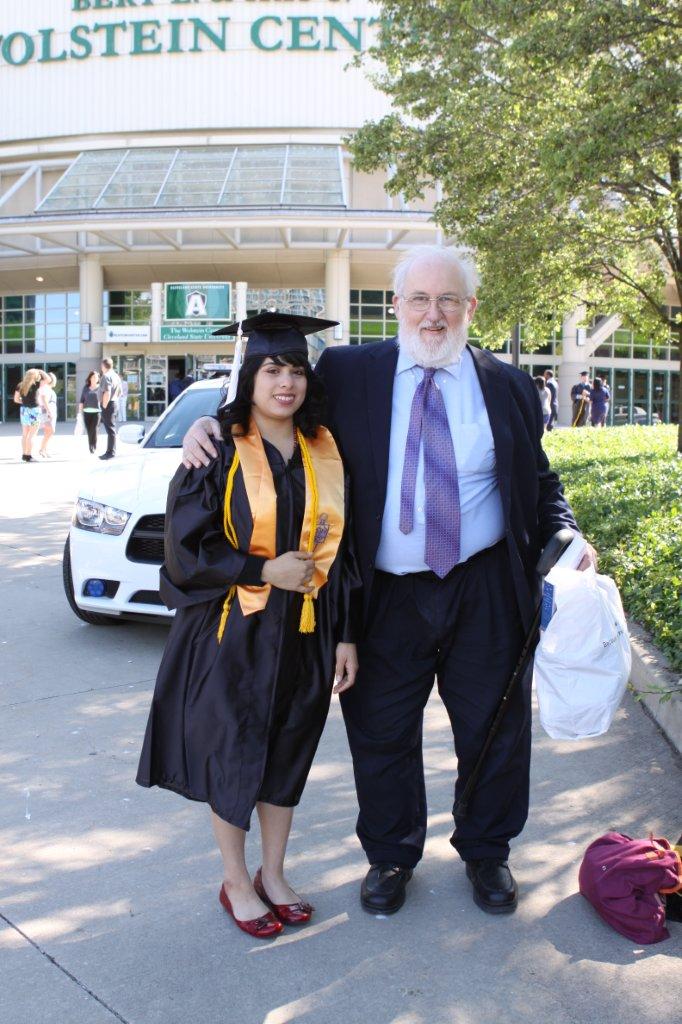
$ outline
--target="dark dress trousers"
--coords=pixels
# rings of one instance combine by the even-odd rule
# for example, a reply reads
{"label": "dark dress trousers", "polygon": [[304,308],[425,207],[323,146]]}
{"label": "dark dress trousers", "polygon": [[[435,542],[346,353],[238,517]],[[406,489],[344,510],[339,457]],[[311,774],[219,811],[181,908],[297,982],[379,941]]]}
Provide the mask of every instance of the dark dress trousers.
{"label": "dark dress trousers", "polygon": [[[505,531],[504,540],[457,566],[443,581],[428,571],[400,576],[375,570],[375,560],[380,539],[387,484],[393,386],[399,349],[393,340],[364,346],[326,349],[316,367],[328,391],[328,421],[351,477],[355,544],[364,591],[364,621],[359,653],[360,668],[355,687],[341,698],[352,756],[360,810],[357,831],[370,863],[385,861],[413,868],[423,853],[427,817],[422,756],[422,713],[435,679],[452,724],[458,763],[457,795],[465,785],[498,702],[517,659],[538,596],[537,561],[544,544],[561,527],[578,529],[559,482],[542,449],[543,419],[536,386],[529,376],[485,351],[470,347],[492,430]],[[508,856],[510,840],[522,830],[527,815],[530,750],[530,672],[516,694],[488,758],[466,820],[457,825],[451,841],[464,860]]]}

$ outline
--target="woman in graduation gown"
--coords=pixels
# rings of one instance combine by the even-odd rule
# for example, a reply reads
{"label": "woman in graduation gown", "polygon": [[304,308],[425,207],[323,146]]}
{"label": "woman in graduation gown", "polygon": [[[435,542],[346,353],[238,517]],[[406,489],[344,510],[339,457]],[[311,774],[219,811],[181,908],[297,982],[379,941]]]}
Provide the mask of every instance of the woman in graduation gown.
{"label": "woman in graduation gown", "polygon": [[[219,411],[223,440],[217,457],[207,468],[178,470],[169,488],[161,594],[167,606],[177,609],[158,674],[137,777],[143,787],[156,785],[210,805],[214,830],[223,859],[224,877],[219,900],[241,929],[257,937],[272,937],[286,924],[307,922],[313,909],[290,888],[284,876],[284,858],[294,807],[299,802],[328,712],[331,694],[352,687],[358,664],[354,645],[359,579],[348,540],[347,483],[335,442],[322,424],[323,388],[310,369],[304,332],[323,329],[329,322],[277,314],[261,314],[242,325],[249,338],[234,400]],[[245,863],[245,837],[255,807],[260,820],[263,865],[252,882]],[[237,324],[222,330],[236,334]]]}

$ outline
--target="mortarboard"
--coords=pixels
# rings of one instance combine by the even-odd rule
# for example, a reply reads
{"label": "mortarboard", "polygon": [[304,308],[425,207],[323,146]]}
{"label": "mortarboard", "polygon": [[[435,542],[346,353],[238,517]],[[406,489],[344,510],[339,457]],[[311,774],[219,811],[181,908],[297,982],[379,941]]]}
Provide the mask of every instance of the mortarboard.
{"label": "mortarboard", "polygon": [[255,355],[272,356],[293,352],[299,352],[304,355],[308,355],[307,335],[336,326],[338,322],[302,315],[265,311],[244,320],[233,323],[214,332],[214,335],[233,335],[237,337],[232,371],[225,404],[230,404],[236,395],[238,376],[242,360],[242,335],[247,335],[247,340],[244,357]]}

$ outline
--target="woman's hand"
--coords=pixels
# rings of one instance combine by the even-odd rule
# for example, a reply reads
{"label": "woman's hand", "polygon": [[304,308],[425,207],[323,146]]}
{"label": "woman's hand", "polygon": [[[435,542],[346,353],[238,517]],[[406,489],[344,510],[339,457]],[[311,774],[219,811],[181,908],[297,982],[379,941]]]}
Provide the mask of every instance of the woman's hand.
{"label": "woman's hand", "polygon": [[261,575],[263,582],[284,590],[306,593],[311,593],[314,589],[311,582],[315,566],[312,554],[302,551],[290,551],[274,559],[269,560],[264,563]]}
{"label": "woman's hand", "polygon": [[358,667],[358,661],[356,644],[350,643],[338,643],[336,649],[335,684],[333,688],[333,693],[338,694],[350,689],[354,685]]}
{"label": "woman's hand", "polygon": [[220,440],[222,435],[219,423],[214,417],[204,416],[195,421],[184,436],[183,443],[182,462],[185,469],[207,467],[213,458],[217,457],[217,451],[211,439]]}

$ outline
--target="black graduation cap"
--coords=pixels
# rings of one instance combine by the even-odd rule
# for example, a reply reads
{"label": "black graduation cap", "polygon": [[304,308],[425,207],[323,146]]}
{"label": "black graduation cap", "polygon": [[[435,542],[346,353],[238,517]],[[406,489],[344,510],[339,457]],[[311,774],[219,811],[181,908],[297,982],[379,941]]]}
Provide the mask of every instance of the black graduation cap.
{"label": "black graduation cap", "polygon": [[267,311],[263,312],[239,322],[233,323],[214,332],[215,335],[238,335],[241,331],[247,338],[245,356],[258,355],[268,355],[272,356],[290,352],[299,352],[307,356],[308,350],[306,336],[336,326],[338,322],[309,316]]}

